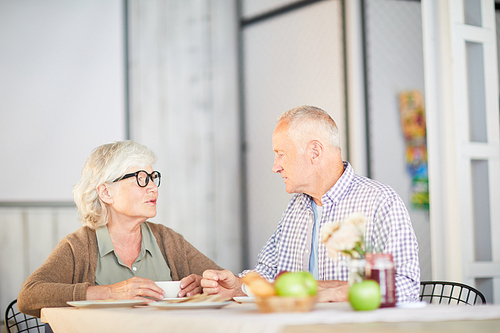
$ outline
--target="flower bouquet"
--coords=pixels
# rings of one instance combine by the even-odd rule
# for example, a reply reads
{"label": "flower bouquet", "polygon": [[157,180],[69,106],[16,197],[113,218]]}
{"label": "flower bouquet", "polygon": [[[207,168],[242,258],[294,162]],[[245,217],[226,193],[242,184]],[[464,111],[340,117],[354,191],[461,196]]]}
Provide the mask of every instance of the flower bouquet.
{"label": "flower bouquet", "polygon": [[324,243],[331,258],[336,261],[339,257],[339,253],[352,259],[363,259],[366,251],[364,241],[366,218],[364,214],[360,212],[349,214],[343,221],[338,221],[331,223],[325,224],[321,230],[321,242]]}
{"label": "flower bouquet", "polygon": [[[343,220],[328,224],[323,227],[321,231],[321,242],[325,244],[329,255],[336,261],[340,257],[339,254],[350,258],[349,275],[349,301],[355,310],[370,310],[380,307],[389,307],[395,305],[395,291],[394,268],[393,260],[391,254],[373,253],[372,249],[368,249],[365,240],[366,216],[362,213],[352,213]],[[380,286],[380,281],[383,281],[382,288]]]}

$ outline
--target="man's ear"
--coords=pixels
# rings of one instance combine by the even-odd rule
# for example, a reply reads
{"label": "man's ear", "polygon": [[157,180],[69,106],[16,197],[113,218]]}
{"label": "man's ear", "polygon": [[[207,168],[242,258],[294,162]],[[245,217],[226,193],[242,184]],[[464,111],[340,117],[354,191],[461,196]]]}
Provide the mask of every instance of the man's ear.
{"label": "man's ear", "polygon": [[104,203],[109,204],[113,203],[113,198],[112,196],[110,187],[106,184],[100,184],[96,189],[97,192],[100,198]]}
{"label": "man's ear", "polygon": [[309,149],[311,153],[311,162],[316,165],[320,162],[324,151],[324,147],[322,143],[318,140],[314,140],[309,143]]}

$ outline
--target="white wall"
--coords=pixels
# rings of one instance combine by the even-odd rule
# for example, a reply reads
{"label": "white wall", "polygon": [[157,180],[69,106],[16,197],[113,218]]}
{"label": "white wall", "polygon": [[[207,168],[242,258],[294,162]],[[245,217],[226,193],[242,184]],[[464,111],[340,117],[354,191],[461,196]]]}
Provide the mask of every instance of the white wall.
{"label": "white wall", "polygon": [[[158,205],[158,216],[152,220],[173,228],[220,265],[236,272],[241,270],[240,198],[237,51],[237,20],[236,3],[227,0],[183,2],[159,0],[155,1],[129,1],[129,16],[130,122],[131,138],[148,146],[159,156],[156,168],[163,174]],[[52,72],[50,78],[67,90],[61,91],[55,89],[54,93],[73,92],[64,99],[70,104],[54,119],[36,109],[25,112],[37,122],[22,121],[31,129],[25,136],[34,135],[31,143],[39,150],[46,148],[51,151],[56,166],[40,178],[54,184],[65,183],[64,188],[48,187],[38,196],[25,198],[23,202],[0,201],[0,313],[4,313],[5,306],[16,297],[23,280],[40,265],[61,238],[79,227],[76,210],[71,203],[71,186],[77,182],[84,162],[92,148],[110,141],[124,138],[125,107],[123,73],[124,48],[119,51],[109,66],[103,69],[101,65],[104,49],[87,48],[83,42],[99,41],[114,31],[118,31],[112,45],[123,45],[123,2],[95,2],[89,0],[78,2],[45,2],[36,4],[44,19],[58,27],[55,31],[23,21],[30,30],[25,34],[31,38],[40,34],[47,39],[48,53],[58,51],[61,42],[68,49],[64,59],[74,67]],[[120,83],[121,104],[116,109],[103,102],[104,110],[90,107],[82,102],[100,104],[90,100],[96,95],[112,99],[117,97],[99,84],[111,85],[106,79],[113,78],[116,63],[121,70]],[[69,75],[82,69],[86,74],[98,72],[99,77],[85,84],[91,91],[79,91],[71,84],[80,83],[80,76]],[[27,174],[15,170],[9,174],[2,173],[2,193],[8,195],[13,191],[10,183]],[[21,71],[27,66],[31,69],[26,75],[46,71],[45,62],[18,62],[14,69]],[[22,21],[26,2],[0,2],[9,13],[21,13],[16,18]],[[72,167],[76,169],[67,184],[56,176],[59,170]],[[34,156],[28,151],[17,149],[9,161]],[[60,18],[76,22],[83,31],[70,29],[73,25],[57,24]],[[101,23],[105,11],[116,20],[108,17],[107,24],[120,23],[115,27]],[[1,148],[6,149],[16,136],[10,134],[9,141],[2,139]],[[53,40],[54,33],[63,34],[69,34],[68,40]],[[46,166],[47,160],[29,161],[30,166]],[[30,187],[16,183],[16,188],[31,194]],[[9,77],[0,76],[0,82],[7,86]],[[55,105],[58,99],[51,94],[49,100]],[[42,136],[35,135],[39,129],[45,129]],[[15,21],[8,21],[14,28],[19,24]],[[45,143],[45,137],[52,138],[52,143]],[[77,53],[71,47],[84,48]],[[37,23],[43,18],[34,15]],[[58,195],[50,196],[49,189]],[[44,96],[52,91],[36,94]],[[41,184],[36,189],[45,189]],[[80,92],[85,96],[74,96]],[[53,57],[59,60],[57,52]]]}
{"label": "white wall", "polygon": [[0,202],[25,201],[46,201],[72,202],[72,187],[78,180],[84,161],[94,147],[101,144],[125,138],[125,81],[123,15],[122,0],[103,1],[93,0],[70,2],[62,0],[38,1],[1,0],[0,5],[0,82],[0,155],[2,159],[0,166],[1,183]]}
{"label": "white wall", "polygon": [[145,1],[129,1],[130,57],[130,86],[131,138],[145,144],[158,154],[159,159],[156,168],[162,172],[162,184],[159,191],[158,215],[151,221],[164,224],[179,232],[196,247],[223,267],[237,272],[242,269],[241,227],[240,142],[239,103],[237,65],[237,14],[236,3],[230,0],[202,1],[169,1],[165,0]]}
{"label": "white wall", "polygon": [[[248,202],[249,249],[248,258],[250,267],[254,266],[257,260],[258,252],[275,230],[291,196],[286,193],[284,184],[280,176],[272,172],[274,156],[271,139],[278,115],[296,106],[307,104],[317,106],[330,113],[340,129],[342,149],[346,152],[346,127],[344,95],[341,1],[324,1],[243,27],[243,55],[244,99],[245,117]],[[268,8],[274,8],[272,2]]]}
{"label": "white wall", "polygon": [[416,89],[424,95],[424,78],[421,9],[418,1],[367,0],[365,10],[366,15],[367,65],[369,124],[370,132],[369,142],[371,177],[393,187],[402,198],[409,211],[412,222],[419,244],[419,255],[422,280],[432,280],[431,266],[430,223],[428,210],[413,208],[411,202],[411,194],[412,177],[406,170],[406,147],[401,125],[398,98],[400,92]]}
{"label": "white wall", "polygon": [[1,321],[3,322],[6,307],[12,300],[16,299],[23,282],[31,273],[43,263],[51,251],[64,236],[78,229],[81,225],[78,220],[76,208],[70,207],[55,207],[0,207],[0,305]]}
{"label": "white wall", "polygon": [[58,0],[42,1],[23,1],[1,0],[0,5],[0,190],[0,312],[3,318],[6,306],[16,298],[22,283],[45,259],[60,239],[80,226],[72,196],[72,187],[79,179],[83,164],[93,148],[101,144],[125,138],[125,75],[123,36],[124,23],[122,1],[118,0],[101,1],[91,0],[72,2]]}

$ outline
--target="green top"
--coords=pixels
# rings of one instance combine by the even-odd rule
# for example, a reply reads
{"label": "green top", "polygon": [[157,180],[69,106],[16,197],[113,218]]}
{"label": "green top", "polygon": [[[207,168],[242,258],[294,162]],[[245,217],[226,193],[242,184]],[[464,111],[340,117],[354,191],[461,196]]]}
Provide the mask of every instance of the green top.
{"label": "green top", "polygon": [[140,253],[130,268],[126,266],[115,252],[108,230],[107,225],[96,230],[96,234],[98,246],[98,254],[95,281],[96,285],[108,285],[120,282],[136,276],[141,277],[148,278],[154,281],[172,281],[171,272],[160,250],[155,237],[150,228],[146,223],[141,223],[141,232],[142,236]]}

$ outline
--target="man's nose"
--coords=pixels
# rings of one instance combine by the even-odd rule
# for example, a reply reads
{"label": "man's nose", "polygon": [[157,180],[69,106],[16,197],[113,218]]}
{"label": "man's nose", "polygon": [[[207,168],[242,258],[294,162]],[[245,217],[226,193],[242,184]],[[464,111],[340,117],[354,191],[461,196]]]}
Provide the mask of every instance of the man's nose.
{"label": "man's nose", "polygon": [[273,165],[273,168],[272,169],[274,173],[278,173],[282,171],[283,169],[280,164],[276,163],[276,160]]}

